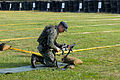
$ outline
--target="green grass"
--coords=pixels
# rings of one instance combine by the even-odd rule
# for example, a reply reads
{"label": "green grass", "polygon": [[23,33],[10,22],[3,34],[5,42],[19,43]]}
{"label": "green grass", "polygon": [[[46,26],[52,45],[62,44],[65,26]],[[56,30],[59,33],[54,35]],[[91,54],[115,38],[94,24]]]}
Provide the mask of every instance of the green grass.
{"label": "green grass", "polygon": [[[31,28],[44,28],[44,26],[52,24],[52,25],[56,25],[57,24],[61,21],[66,21],[69,26],[68,32],[63,33],[58,37],[57,41],[60,43],[72,44],[73,42],[80,43],[80,44],[73,48],[76,49],[81,49],[94,47],[111,45],[120,44],[120,26],[119,22],[120,16],[119,14],[89,13],[63,13],[45,12],[19,11],[0,11],[0,30],[13,30],[15,31],[0,31],[0,40],[3,39],[17,38],[32,37],[39,37],[39,36],[43,29],[35,30]],[[76,57],[80,59],[84,62],[82,65],[76,65],[76,68],[72,69],[69,69],[65,71],[56,70],[56,68],[31,71],[17,73],[11,74],[0,74],[0,80],[120,80],[120,47],[114,47],[112,48],[105,48],[101,49],[84,51],[80,52],[71,53],[70,55]],[[0,52],[0,69],[17,67],[22,66],[30,65],[31,54],[27,54],[20,52],[9,50],[7,51]],[[38,52],[36,48],[38,44],[36,38],[34,39],[29,39],[13,41],[7,44],[11,45],[16,48],[32,51]],[[81,34],[85,32],[95,32],[93,33],[85,34]],[[103,31],[115,31],[118,30],[117,32],[104,32],[103,34]],[[30,30],[16,30],[17,29],[32,29]],[[57,56],[58,60],[60,60],[61,56]],[[109,24],[115,24],[113,25],[107,25]]]}

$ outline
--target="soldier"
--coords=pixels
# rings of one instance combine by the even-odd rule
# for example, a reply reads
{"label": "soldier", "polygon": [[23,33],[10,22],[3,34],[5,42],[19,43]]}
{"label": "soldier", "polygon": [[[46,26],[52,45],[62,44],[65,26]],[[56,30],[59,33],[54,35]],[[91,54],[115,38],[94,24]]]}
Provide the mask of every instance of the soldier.
{"label": "soldier", "polygon": [[56,40],[59,34],[60,33],[64,32],[65,30],[66,32],[68,27],[66,23],[62,21],[63,22],[60,22],[58,26],[54,25],[56,26],[46,26],[40,36],[37,41],[38,41],[39,44],[37,48],[42,55],[42,57],[40,56],[38,56],[34,54],[32,54],[31,61],[32,67],[35,68],[36,67],[35,64],[36,62],[40,62],[46,66],[51,67],[56,67],[57,66],[56,62],[57,63],[54,51],[59,52],[61,47],[62,47],[62,44],[57,43]]}

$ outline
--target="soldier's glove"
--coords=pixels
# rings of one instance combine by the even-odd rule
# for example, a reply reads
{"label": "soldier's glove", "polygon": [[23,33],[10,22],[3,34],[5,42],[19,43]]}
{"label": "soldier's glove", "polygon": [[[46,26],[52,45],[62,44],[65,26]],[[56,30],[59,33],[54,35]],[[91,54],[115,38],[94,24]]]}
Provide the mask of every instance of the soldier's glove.
{"label": "soldier's glove", "polygon": [[68,46],[70,45],[63,44],[61,48],[62,52],[62,55],[64,55],[64,51],[67,51],[68,50]]}

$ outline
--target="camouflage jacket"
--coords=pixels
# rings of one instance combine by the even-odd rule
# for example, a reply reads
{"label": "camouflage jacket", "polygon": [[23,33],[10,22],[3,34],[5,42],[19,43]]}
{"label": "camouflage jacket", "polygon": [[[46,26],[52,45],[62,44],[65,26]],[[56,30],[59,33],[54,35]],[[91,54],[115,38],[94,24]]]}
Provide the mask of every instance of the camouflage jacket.
{"label": "camouflage jacket", "polygon": [[56,40],[59,34],[59,31],[57,26],[46,26],[43,31],[39,37],[37,41],[38,41],[40,46],[41,44],[44,48],[45,49],[52,49],[57,50],[57,47],[61,48],[62,45],[56,42]]}

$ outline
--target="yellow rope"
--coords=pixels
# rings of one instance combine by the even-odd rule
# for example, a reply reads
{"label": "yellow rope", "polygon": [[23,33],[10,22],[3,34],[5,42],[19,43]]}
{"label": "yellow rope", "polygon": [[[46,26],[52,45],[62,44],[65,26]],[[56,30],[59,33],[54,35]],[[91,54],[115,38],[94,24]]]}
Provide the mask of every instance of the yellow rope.
{"label": "yellow rope", "polygon": [[73,52],[77,52],[84,51],[97,49],[108,48],[116,47],[120,47],[120,44],[116,44],[116,45],[105,46],[97,47],[89,48],[83,49],[73,50]]}
{"label": "yellow rope", "polygon": [[28,51],[24,50],[11,47],[10,49],[13,50],[19,51],[27,53],[34,54],[42,56],[40,53],[32,52],[33,51]]}
{"label": "yellow rope", "polygon": [[[79,52],[84,51],[97,49],[108,48],[116,47],[120,47],[120,44],[118,44],[114,45],[106,46],[96,47],[83,49],[73,50],[73,52]],[[27,53],[34,54],[41,56],[43,55],[41,54],[36,52],[28,51],[20,49],[10,47],[12,48],[9,49],[19,51]],[[55,54],[57,54],[58,55],[63,53],[61,52],[59,52]],[[68,51],[65,51],[65,53],[68,53]]]}

